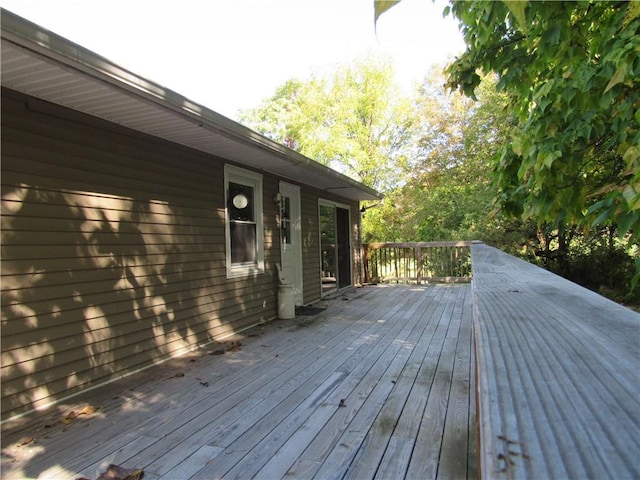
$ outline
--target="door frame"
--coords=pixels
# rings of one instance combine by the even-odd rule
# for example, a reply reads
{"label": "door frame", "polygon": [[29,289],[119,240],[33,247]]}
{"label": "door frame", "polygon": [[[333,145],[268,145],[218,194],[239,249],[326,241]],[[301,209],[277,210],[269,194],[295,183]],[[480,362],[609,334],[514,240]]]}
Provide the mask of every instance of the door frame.
{"label": "door frame", "polygon": [[[334,208],[334,223],[333,227],[336,235],[335,248],[335,258],[336,263],[335,268],[336,282],[336,287],[325,290],[322,284],[323,275],[322,248],[322,231],[319,227],[320,269],[320,287],[322,296],[334,293],[343,289],[353,286],[353,254],[352,217],[352,212],[350,206],[342,203],[320,198],[318,201],[318,219],[320,219],[320,210],[321,206]],[[338,217],[337,208],[347,212],[347,229],[345,242],[338,236],[344,233],[339,230],[338,225]],[[338,260],[345,252],[348,259],[348,265],[339,265]],[[340,272],[344,273],[344,268],[348,266],[348,277],[345,281]],[[338,251],[340,247],[346,245],[347,251],[342,253]]]}
{"label": "door frame", "polygon": [[[282,204],[282,199],[279,203],[280,207],[278,214],[280,218],[280,234],[281,264],[286,281],[294,286],[295,300],[296,305],[303,305],[303,288],[302,225],[301,206],[300,187],[280,180],[279,185],[279,190],[280,198],[287,197],[290,199],[290,218],[291,224],[290,233],[292,241],[289,245],[285,243],[284,238],[281,212]],[[292,263],[291,265],[285,265],[285,254]]]}

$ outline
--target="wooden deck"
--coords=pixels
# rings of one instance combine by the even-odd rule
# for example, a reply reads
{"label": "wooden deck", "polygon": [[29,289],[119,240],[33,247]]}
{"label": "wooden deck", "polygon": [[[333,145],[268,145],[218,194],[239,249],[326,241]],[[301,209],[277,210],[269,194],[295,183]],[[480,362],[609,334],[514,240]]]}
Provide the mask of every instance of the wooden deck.
{"label": "wooden deck", "polygon": [[485,245],[474,245],[472,249],[473,267],[474,340],[477,351],[478,392],[480,443],[479,447],[480,469],[484,478],[513,479],[567,478],[578,479],[640,479],[640,315],[605,298],[544,270]]}
{"label": "wooden deck", "polygon": [[[144,479],[287,478],[380,478],[384,479],[475,478],[477,452],[472,349],[471,288],[468,284],[447,286],[368,286],[330,300],[326,311],[313,316],[298,316],[295,320],[277,321],[237,336],[240,344],[215,345],[82,395],[45,413],[3,424],[2,479],[96,477],[110,464],[144,470]],[[94,413],[68,416],[88,405],[99,409]]]}

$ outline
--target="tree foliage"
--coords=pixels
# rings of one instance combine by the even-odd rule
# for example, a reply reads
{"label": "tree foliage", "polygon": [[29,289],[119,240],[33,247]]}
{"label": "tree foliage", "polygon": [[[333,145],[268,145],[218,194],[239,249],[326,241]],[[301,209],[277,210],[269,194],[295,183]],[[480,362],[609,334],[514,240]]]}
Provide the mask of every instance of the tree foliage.
{"label": "tree foliage", "polygon": [[557,223],[575,223],[585,225],[615,224],[622,236],[629,234],[637,242],[640,231],[640,2],[520,2],[505,1],[501,2],[454,2],[448,9],[460,20],[467,51],[448,68],[449,84],[473,98],[480,81],[479,72],[494,72],[500,77],[496,88],[509,94],[511,108],[518,117],[520,125],[511,142],[505,145],[496,173],[502,207],[509,213]]}
{"label": "tree foliage", "polygon": [[495,244],[504,245],[508,230],[513,232],[519,222],[508,221],[499,215],[488,218],[496,192],[491,180],[491,171],[499,146],[509,136],[514,123],[512,116],[506,108],[507,100],[505,96],[495,91],[495,78],[487,77],[479,89],[480,102],[474,102],[460,94],[446,91],[441,69],[435,67],[418,90],[414,101],[415,117],[413,149],[403,176],[405,180],[401,186],[388,193],[382,206],[366,214],[363,231],[367,239],[379,241],[415,241],[480,239]]}
{"label": "tree foliage", "polygon": [[279,142],[383,192],[392,188],[397,183],[397,172],[406,162],[406,146],[410,135],[412,119],[410,102],[401,97],[394,82],[394,72],[390,62],[372,58],[363,58],[351,65],[338,66],[335,71],[325,76],[315,75],[307,81],[290,80],[276,90],[275,95],[265,101],[257,108],[240,114],[242,121],[259,132]]}

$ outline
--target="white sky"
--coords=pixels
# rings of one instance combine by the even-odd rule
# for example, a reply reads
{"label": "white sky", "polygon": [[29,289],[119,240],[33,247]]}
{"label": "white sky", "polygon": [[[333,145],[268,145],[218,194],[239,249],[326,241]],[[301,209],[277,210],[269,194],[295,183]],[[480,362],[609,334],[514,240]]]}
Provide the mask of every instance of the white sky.
{"label": "white sky", "polygon": [[444,62],[464,50],[464,43],[453,18],[442,19],[445,0],[404,0],[379,18],[376,35],[373,22],[373,0],[0,0],[1,6],[94,52],[133,72],[172,90],[223,115],[236,119],[238,109],[256,107],[261,100],[272,95],[277,87],[292,78],[306,79],[314,72],[320,73],[365,54],[386,55],[392,57],[401,87],[408,89],[424,78],[431,65]]}

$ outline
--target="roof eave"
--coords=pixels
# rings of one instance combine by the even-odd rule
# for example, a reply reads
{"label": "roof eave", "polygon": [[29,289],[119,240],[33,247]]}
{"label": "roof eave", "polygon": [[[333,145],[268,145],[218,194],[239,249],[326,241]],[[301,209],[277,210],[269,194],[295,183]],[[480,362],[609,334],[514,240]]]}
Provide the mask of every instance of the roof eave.
{"label": "roof eave", "polygon": [[[91,51],[10,12],[1,8],[3,42],[7,41],[48,62],[57,64],[77,76],[86,76],[107,84],[117,92],[139,98],[151,103],[157,107],[189,121],[197,128],[203,128],[212,133],[219,135],[251,149],[262,151],[278,164],[278,168],[263,168],[267,171],[286,178],[289,167],[296,167],[296,172],[305,174],[289,178],[304,184],[317,187],[317,175],[324,177],[333,185],[326,190],[353,200],[376,200],[383,197],[379,192],[268,138],[173,91],[133,73],[117,65],[105,58]],[[242,159],[230,159],[242,165]],[[186,145],[199,150],[198,145]],[[3,67],[3,86],[4,84],[5,72]]]}

